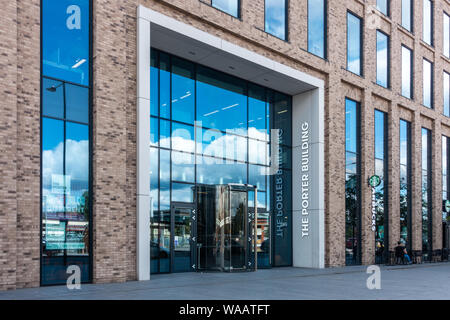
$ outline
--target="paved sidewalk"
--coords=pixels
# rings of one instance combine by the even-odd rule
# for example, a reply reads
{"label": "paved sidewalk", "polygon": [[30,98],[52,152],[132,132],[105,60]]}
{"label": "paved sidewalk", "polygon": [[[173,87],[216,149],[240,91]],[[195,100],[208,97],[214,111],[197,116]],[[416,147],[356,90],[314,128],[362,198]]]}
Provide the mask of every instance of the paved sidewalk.
{"label": "paved sidewalk", "polygon": [[296,268],[277,268],[245,273],[187,273],[156,275],[152,275],[152,280],[144,282],[129,282],[117,284],[83,284],[80,290],[69,290],[64,286],[44,287],[0,292],[0,300],[47,299],[62,300],[94,299],[107,300],[111,299],[130,300],[140,299],[187,300],[203,299],[207,300],[230,299],[234,300],[247,299],[251,300],[280,299],[284,300],[295,299],[450,299],[450,263],[435,263],[428,264],[405,266],[381,266],[381,290],[368,290],[365,283],[370,274],[366,274],[367,266],[357,266],[341,268],[331,268],[319,270]]}

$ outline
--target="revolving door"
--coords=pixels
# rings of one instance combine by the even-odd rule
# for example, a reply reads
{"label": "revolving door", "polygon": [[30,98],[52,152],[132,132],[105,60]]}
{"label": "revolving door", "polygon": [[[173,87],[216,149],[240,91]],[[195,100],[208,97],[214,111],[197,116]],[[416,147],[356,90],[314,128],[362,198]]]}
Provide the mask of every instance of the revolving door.
{"label": "revolving door", "polygon": [[249,195],[255,198],[250,200],[257,209],[257,191],[255,186],[229,184],[231,185],[196,185],[195,190],[197,206],[197,239],[195,239],[197,267],[198,271],[214,270],[219,271],[252,271],[257,269],[257,259],[255,259],[256,245],[256,224],[257,210],[249,210]]}

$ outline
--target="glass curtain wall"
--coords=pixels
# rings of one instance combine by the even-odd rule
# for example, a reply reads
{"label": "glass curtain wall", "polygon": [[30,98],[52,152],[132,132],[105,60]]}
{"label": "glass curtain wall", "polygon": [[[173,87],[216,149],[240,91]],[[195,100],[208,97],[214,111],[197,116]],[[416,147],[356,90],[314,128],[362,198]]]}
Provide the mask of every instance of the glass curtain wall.
{"label": "glass curtain wall", "polygon": [[346,115],[345,125],[346,137],[345,150],[346,148],[346,172],[345,195],[346,221],[346,228],[345,234],[346,242],[345,246],[346,250],[346,265],[353,265],[361,263],[361,252],[360,248],[361,230],[360,213],[361,215],[360,194],[361,185],[360,168],[360,104],[350,99],[346,99],[345,111]]}
{"label": "glass curtain wall", "polygon": [[42,20],[41,41],[42,39],[41,107],[41,284],[65,284],[68,277],[67,268],[72,265],[79,266],[81,273],[81,282],[91,281],[91,177],[91,157],[90,134],[91,130],[90,101],[90,4],[89,0],[61,1],[41,0]]}
{"label": "glass curtain wall", "polygon": [[388,197],[388,165],[387,161],[388,157],[387,128],[387,114],[379,110],[375,110],[375,144],[374,148],[375,154],[375,174],[381,178],[381,184],[375,188],[376,206],[376,220],[375,243],[376,263],[381,264],[386,262],[386,254],[389,249],[385,247],[388,245],[388,207],[387,203]]}
{"label": "glass curtain wall", "polygon": [[411,249],[411,202],[412,198],[410,194],[411,186],[411,126],[409,122],[404,120],[400,120],[400,238],[403,244],[404,242],[409,252]]}
{"label": "glass curtain wall", "polygon": [[[152,273],[170,272],[170,202],[194,202],[194,185],[251,184],[258,187],[258,213],[274,213],[274,220],[278,219],[289,224],[281,226],[281,236],[274,238],[274,248],[279,258],[274,260],[276,265],[291,265],[291,234],[289,230],[291,216],[291,102],[291,97],[282,94],[160,51],[152,49],[151,58],[151,106],[150,133],[151,196],[153,200],[153,214],[151,218],[151,244],[152,248],[151,267]],[[271,128],[280,129],[278,137],[280,144],[280,171],[273,177],[267,175],[270,164],[270,146]],[[274,179],[281,182],[279,211],[271,210],[273,197],[271,192]],[[253,195],[249,194],[249,211],[254,207]]]}
{"label": "glass curtain wall", "polygon": [[322,58],[326,59],[326,42],[327,38],[326,33],[326,26],[327,4],[327,0],[308,0],[308,51]]}
{"label": "glass curtain wall", "polygon": [[432,243],[432,203],[431,166],[432,166],[431,159],[432,152],[431,147],[431,130],[422,127],[422,253],[424,261],[431,261]]}

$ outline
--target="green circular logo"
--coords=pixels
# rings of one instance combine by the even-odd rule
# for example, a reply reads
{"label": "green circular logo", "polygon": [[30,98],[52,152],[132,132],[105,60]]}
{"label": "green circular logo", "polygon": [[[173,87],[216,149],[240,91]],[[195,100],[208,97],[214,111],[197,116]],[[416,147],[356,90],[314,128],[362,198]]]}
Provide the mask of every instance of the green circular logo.
{"label": "green circular logo", "polygon": [[381,183],[381,179],[378,175],[374,175],[369,178],[369,185],[374,188],[379,186]]}
{"label": "green circular logo", "polygon": [[450,211],[450,200],[445,200],[444,207],[446,212],[449,213]]}

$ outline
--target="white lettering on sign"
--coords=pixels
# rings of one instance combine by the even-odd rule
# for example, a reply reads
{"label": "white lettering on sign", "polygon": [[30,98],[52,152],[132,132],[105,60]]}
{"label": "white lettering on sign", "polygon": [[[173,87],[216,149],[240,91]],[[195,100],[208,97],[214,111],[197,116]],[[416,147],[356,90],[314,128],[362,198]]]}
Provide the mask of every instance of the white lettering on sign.
{"label": "white lettering on sign", "polygon": [[301,180],[301,208],[302,206],[301,230],[302,238],[309,236],[310,225],[309,214],[309,197],[310,193],[309,191],[310,185],[309,166],[310,162],[309,145],[309,122],[304,122],[301,127],[302,131],[301,136],[301,169],[302,173]]}
{"label": "white lettering on sign", "polygon": [[66,13],[71,15],[67,18],[66,23],[66,25],[69,30],[77,29],[80,30],[81,28],[81,10],[79,6],[75,5],[71,5],[67,7]]}
{"label": "white lettering on sign", "polygon": [[276,174],[275,179],[275,201],[276,223],[276,235],[279,237],[284,237],[285,229],[288,227],[287,222],[284,216],[283,188],[283,151],[282,147],[283,139],[283,130],[279,129],[278,132],[278,143],[279,147],[278,152],[278,162],[279,168]]}
{"label": "white lettering on sign", "polygon": [[371,227],[373,232],[377,231],[376,230],[376,190],[373,186],[372,188],[372,225]]}

